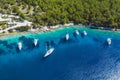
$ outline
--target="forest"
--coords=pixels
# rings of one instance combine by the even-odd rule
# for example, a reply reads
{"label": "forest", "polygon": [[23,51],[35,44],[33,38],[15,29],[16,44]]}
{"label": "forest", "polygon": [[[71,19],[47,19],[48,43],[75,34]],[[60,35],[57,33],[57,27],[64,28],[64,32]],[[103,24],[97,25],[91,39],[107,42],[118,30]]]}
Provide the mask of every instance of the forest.
{"label": "forest", "polygon": [[34,23],[34,27],[39,27],[39,25],[46,26],[54,25],[59,24],[63,24],[72,22],[76,24],[81,23],[86,25],[91,24],[97,27],[97,26],[108,27],[120,28],[120,0],[0,0],[0,12],[4,13],[8,13],[11,14],[15,13],[20,16],[24,19],[27,19],[33,22]]}

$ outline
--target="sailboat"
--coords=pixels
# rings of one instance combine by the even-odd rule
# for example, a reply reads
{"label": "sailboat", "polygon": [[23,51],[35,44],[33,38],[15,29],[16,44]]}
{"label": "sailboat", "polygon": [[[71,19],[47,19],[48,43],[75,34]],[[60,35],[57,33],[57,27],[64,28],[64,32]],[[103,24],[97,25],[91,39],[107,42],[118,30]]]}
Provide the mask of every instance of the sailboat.
{"label": "sailboat", "polygon": [[22,47],[22,43],[20,41],[18,44],[18,48],[21,52]]}
{"label": "sailboat", "polygon": [[87,32],[85,31],[83,31],[84,36],[88,35],[87,34]]}
{"label": "sailboat", "polygon": [[66,40],[70,39],[69,38],[69,34],[67,32],[66,36]]}
{"label": "sailboat", "polygon": [[52,53],[54,50],[54,48],[50,48],[49,51],[48,49],[44,56],[45,57],[49,56],[51,53],[52,55]]}
{"label": "sailboat", "polygon": [[111,38],[107,38],[107,41],[108,45],[111,45],[111,41],[112,43]]}
{"label": "sailboat", "polygon": [[47,50],[47,45],[46,48],[46,52],[44,56],[45,57],[50,56],[48,55],[52,54],[55,49],[52,47],[49,48],[49,50]]}
{"label": "sailboat", "polygon": [[78,36],[79,35],[79,31],[77,30],[75,30],[75,32]]}
{"label": "sailboat", "polygon": [[38,40],[39,39],[34,39],[34,46],[37,46]]}

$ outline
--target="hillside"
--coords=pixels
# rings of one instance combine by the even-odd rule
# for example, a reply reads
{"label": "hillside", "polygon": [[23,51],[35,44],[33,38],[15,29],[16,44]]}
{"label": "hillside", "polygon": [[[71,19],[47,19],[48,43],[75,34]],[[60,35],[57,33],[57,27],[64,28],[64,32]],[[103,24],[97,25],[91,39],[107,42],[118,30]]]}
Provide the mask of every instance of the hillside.
{"label": "hillside", "polygon": [[37,25],[44,25],[42,26],[49,25],[63,24],[66,23],[73,22],[77,24],[78,23],[88,24],[92,24],[96,26],[104,26],[120,28],[120,0],[0,0],[0,12],[5,13],[7,13],[12,14],[17,13],[17,15],[19,15],[23,18],[25,18],[33,22],[34,23],[34,27],[40,27]]}

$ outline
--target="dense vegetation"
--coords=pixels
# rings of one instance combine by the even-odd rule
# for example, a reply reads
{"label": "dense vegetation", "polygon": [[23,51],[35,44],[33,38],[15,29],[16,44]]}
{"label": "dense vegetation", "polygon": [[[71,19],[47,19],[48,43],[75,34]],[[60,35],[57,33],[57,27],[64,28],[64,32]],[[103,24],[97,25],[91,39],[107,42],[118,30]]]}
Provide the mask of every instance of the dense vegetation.
{"label": "dense vegetation", "polygon": [[0,11],[4,13],[17,13],[17,15],[19,15],[23,18],[25,18],[30,20],[35,23],[33,24],[38,26],[36,27],[39,27],[39,25],[51,25],[62,24],[72,22],[76,23],[90,24],[90,23],[96,26],[104,26],[120,28],[120,0],[0,0],[0,7],[1,7]]}

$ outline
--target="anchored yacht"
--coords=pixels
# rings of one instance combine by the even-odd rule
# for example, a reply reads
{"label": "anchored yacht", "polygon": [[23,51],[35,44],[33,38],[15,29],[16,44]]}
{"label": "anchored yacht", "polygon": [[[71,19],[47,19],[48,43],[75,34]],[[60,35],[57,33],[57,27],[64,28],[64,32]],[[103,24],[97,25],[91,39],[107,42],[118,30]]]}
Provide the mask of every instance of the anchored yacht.
{"label": "anchored yacht", "polygon": [[34,46],[36,46],[38,42],[38,39],[34,39]]}
{"label": "anchored yacht", "polygon": [[78,36],[79,35],[79,31],[77,30],[75,30],[75,32]]}
{"label": "anchored yacht", "polygon": [[66,40],[70,39],[69,38],[69,34],[67,32],[66,36]]}
{"label": "anchored yacht", "polygon": [[18,48],[21,52],[22,47],[22,43],[20,41],[18,44]]}
{"label": "anchored yacht", "polygon": [[111,41],[112,43],[111,38],[107,38],[107,41],[108,45],[111,45]]}
{"label": "anchored yacht", "polygon": [[86,30],[85,32],[84,30],[83,33],[86,37],[87,33]]}
{"label": "anchored yacht", "polygon": [[45,53],[44,57],[46,57],[53,53],[54,49],[55,48],[51,48]]}

